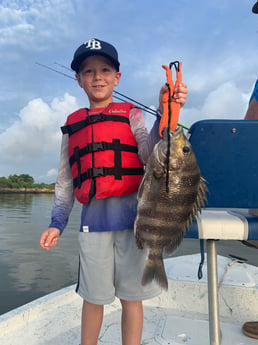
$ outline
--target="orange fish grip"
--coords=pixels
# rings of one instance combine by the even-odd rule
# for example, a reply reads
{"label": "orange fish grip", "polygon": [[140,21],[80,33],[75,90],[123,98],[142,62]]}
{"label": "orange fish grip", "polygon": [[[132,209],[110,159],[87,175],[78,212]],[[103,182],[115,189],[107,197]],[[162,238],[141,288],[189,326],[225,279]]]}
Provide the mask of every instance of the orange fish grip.
{"label": "orange fish grip", "polygon": [[[170,63],[169,67],[165,65],[161,66],[166,70],[166,74],[168,91],[164,93],[161,100],[163,107],[163,111],[159,127],[159,134],[161,138],[164,137],[162,133],[165,127],[170,126],[171,131],[175,131],[177,127],[178,123],[180,109],[181,105],[170,98],[173,96],[175,90],[182,82],[182,78],[181,67],[182,63],[178,61],[175,61]],[[174,66],[176,70],[176,80],[174,85],[172,78],[172,72],[171,68]]]}

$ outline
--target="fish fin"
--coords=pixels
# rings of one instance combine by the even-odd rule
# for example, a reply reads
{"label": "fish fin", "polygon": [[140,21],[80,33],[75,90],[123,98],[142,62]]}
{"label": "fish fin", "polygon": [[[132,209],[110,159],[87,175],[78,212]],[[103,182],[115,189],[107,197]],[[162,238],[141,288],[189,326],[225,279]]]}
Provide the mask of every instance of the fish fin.
{"label": "fish fin", "polygon": [[173,238],[164,248],[164,252],[167,254],[172,254],[175,250],[180,245],[183,240],[186,230],[187,229],[182,229],[182,231],[179,231],[176,237]]}
{"label": "fish fin", "polygon": [[205,207],[205,204],[207,204],[207,198],[206,194],[208,193],[208,189],[206,183],[207,183],[205,179],[202,177],[200,177],[200,182],[198,192],[195,203],[193,206],[192,211],[188,219],[187,225],[187,229],[189,227],[193,220],[194,219],[195,219],[199,211],[201,214],[201,209]]}
{"label": "fish fin", "polygon": [[136,230],[135,235],[136,245],[138,249],[144,249],[144,244],[145,242],[143,238],[141,237],[139,232],[137,231]]}
{"label": "fish fin", "polygon": [[160,257],[153,259],[148,258],[143,274],[142,279],[142,285],[144,286],[150,283],[154,280],[155,281],[159,284],[159,286],[165,290],[168,290],[168,283],[163,260],[161,255]]}
{"label": "fish fin", "polygon": [[187,231],[193,221],[197,217],[198,213],[201,213],[202,208],[204,208],[207,203],[207,198],[206,193],[208,193],[208,189],[206,183],[208,182],[202,177],[200,177],[200,181],[199,188],[195,203],[194,204],[192,208],[192,210],[186,222],[186,226],[184,230]]}
{"label": "fish fin", "polygon": [[204,207],[206,203],[207,205],[208,200],[207,202],[207,197],[206,195],[209,191],[207,186],[207,182],[201,175],[200,180],[200,184],[199,188],[198,197],[200,198],[202,206],[203,207]]}
{"label": "fish fin", "polygon": [[144,185],[146,178],[146,174],[144,174],[141,181],[138,189],[137,197],[138,201],[142,196],[144,191]]}

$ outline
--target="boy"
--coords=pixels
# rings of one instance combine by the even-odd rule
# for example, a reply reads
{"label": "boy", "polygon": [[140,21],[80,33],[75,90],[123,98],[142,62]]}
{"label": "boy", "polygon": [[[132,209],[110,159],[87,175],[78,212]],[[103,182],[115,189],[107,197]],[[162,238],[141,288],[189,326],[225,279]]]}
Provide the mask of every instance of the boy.
{"label": "boy", "polygon": [[[79,237],[80,258],[79,277],[76,291],[83,297],[81,337],[81,345],[96,345],[103,318],[103,306],[113,301],[116,295],[120,300],[122,307],[122,345],[140,345],[143,323],[142,300],[154,297],[160,293],[160,289],[153,283],[145,287],[141,286],[141,278],[147,252],[136,249],[133,228],[137,205],[136,194],[143,172],[143,168],[154,145],[159,140],[158,131],[159,119],[157,119],[149,135],[145,127],[145,123],[141,110],[128,103],[113,103],[112,93],[115,86],[119,84],[120,76],[118,55],[116,49],[108,43],[97,39],[91,39],[80,46],[75,52],[71,67],[75,71],[78,83],[88,96],[90,109],[81,109],[68,116],[66,124],[62,129],[63,133],[59,171],[56,185],[51,224],[41,237],[40,246],[47,250],[55,246],[58,238],[66,226],[73,204],[74,196],[83,204]],[[186,84],[181,84],[173,98],[183,106],[187,91]],[[167,89],[162,87],[160,97]]]}

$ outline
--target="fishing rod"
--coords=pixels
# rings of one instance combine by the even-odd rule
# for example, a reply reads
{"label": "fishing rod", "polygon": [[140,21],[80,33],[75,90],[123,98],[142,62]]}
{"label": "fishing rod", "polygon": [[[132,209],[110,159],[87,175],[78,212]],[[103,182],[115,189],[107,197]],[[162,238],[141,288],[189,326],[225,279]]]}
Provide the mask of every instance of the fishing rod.
{"label": "fishing rod", "polygon": [[[113,90],[114,93],[125,98],[126,99],[131,101],[141,106],[141,109],[153,115],[157,116],[157,111],[153,110],[155,109],[150,108],[139,102],[117,91]],[[44,64],[37,62],[35,63],[40,66],[48,69],[54,72],[62,75],[71,79],[76,80],[76,78],[71,76],[66,73],[62,72]],[[71,70],[67,67],[56,62],[54,63],[70,71]],[[114,95],[114,97],[122,101],[124,101],[124,99],[120,98],[119,97]]]}
{"label": "fishing rod", "polygon": [[[113,90],[113,93],[117,94],[112,96],[121,101],[129,100],[135,104],[137,104],[138,108],[154,116],[160,116],[159,112],[158,111],[151,108],[130,97],[127,96],[115,90]],[[44,64],[37,62],[35,62],[35,64],[59,74],[66,77],[71,79],[76,80],[76,78],[71,76],[68,74],[60,71],[54,68]],[[55,64],[65,69],[70,71],[70,69],[66,66],[59,63],[55,62]],[[182,124],[179,123],[177,124],[185,129],[189,129],[190,128]],[[122,97],[124,97],[124,99],[117,96],[115,95],[118,95]]]}
{"label": "fishing rod", "polygon": [[[157,115],[157,111],[153,110],[155,109],[150,108],[143,104],[138,101],[135,100],[115,90],[113,90],[114,93],[127,99],[128,100],[132,101],[132,102],[137,104],[144,108],[144,109],[140,108],[143,110],[150,113],[154,115]],[[68,67],[64,65],[57,62],[55,62],[55,64],[67,70],[71,71]],[[124,99],[122,99],[116,96],[113,96],[120,100],[124,101]]]}
{"label": "fishing rod", "polygon": [[77,79],[67,74],[57,70],[51,67],[41,63],[37,62],[34,63],[40,66],[50,70],[57,73],[62,75],[71,79],[75,80]]}

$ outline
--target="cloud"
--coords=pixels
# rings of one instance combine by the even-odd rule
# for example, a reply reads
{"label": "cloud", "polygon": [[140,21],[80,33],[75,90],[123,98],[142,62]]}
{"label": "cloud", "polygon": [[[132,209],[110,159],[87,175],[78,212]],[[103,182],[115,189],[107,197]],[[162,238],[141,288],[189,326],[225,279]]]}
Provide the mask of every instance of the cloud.
{"label": "cloud", "polygon": [[[60,37],[70,36],[70,27],[69,23],[71,19],[71,15],[74,11],[72,3],[69,1],[58,0],[28,1],[18,1],[11,0],[7,1],[3,1],[0,5],[0,20],[1,24],[0,31],[0,45],[5,46],[12,46],[19,47],[27,51],[38,51],[45,50],[54,43],[53,41],[61,42]],[[53,12],[53,6],[55,9]]]}
{"label": "cloud", "polygon": [[207,95],[204,99],[203,103],[196,107],[188,107],[187,104],[183,107],[181,111],[180,122],[189,126],[195,122],[199,120],[206,119],[243,119],[245,115],[247,108],[248,102],[250,95],[249,93],[243,93],[240,88],[237,87],[234,82],[225,82],[209,93]]}
{"label": "cloud", "polygon": [[58,169],[56,168],[51,168],[50,170],[46,171],[47,172],[43,175],[36,176],[37,182],[40,183],[40,182],[47,183],[54,183],[56,180],[58,172]]}
{"label": "cloud", "polygon": [[[74,51],[81,43],[94,36],[114,44],[118,50],[122,74],[118,91],[146,105],[152,104],[157,107],[160,87],[166,82],[165,73],[161,66],[175,60],[182,61],[183,80],[189,89],[186,106],[181,110],[180,121],[188,125],[202,118],[217,117],[230,118],[235,117],[244,118],[252,86],[257,77],[257,15],[251,14],[251,6],[248,2],[240,0],[229,0],[225,2],[199,0],[192,2],[185,0],[174,2],[167,0],[150,4],[148,0],[144,0],[136,2],[75,0],[2,0],[0,4],[0,49],[4,53],[0,55],[0,124],[1,164],[0,175],[23,172],[32,174],[36,180],[39,176],[47,176],[47,172],[57,168],[59,153],[60,134],[59,129],[69,111],[88,104],[86,96],[75,82],[40,67],[34,62],[40,62],[69,74],[69,72],[53,63],[57,62],[69,68]],[[146,115],[147,122],[152,122],[153,116]],[[68,101],[67,97],[74,97],[74,101]]]}
{"label": "cloud", "polygon": [[[0,135],[1,159],[1,168],[8,167],[13,170],[9,173],[31,173],[37,181],[46,182],[54,182],[57,172],[61,138],[60,126],[65,122],[67,115],[78,108],[78,102],[75,97],[65,93],[63,98],[53,98],[49,103],[39,98],[32,100],[20,111],[18,120],[16,121]],[[181,111],[179,122],[188,126],[201,119],[218,118],[226,119],[235,118],[243,118],[245,114],[250,94],[244,93],[236,86],[234,82],[225,82],[209,93],[198,106],[193,106],[189,105],[188,100]],[[146,113],[145,116],[147,128],[150,129],[156,117]],[[36,171],[38,166],[41,166],[40,173]]]}
{"label": "cloud", "polygon": [[[245,115],[250,97],[250,93],[243,93],[240,88],[237,87],[234,82],[225,82],[217,87],[217,88],[208,93],[204,99],[198,103],[198,106],[191,106],[187,100],[185,105],[180,112],[179,123],[183,124],[189,127],[195,122],[200,120],[211,119],[243,119]],[[146,127],[150,130],[154,122],[155,117],[146,113],[144,115],[146,122]],[[156,109],[153,105],[151,108]]]}
{"label": "cloud", "polygon": [[[54,156],[58,162],[61,138],[60,126],[64,124],[66,119],[67,115],[77,109],[78,105],[75,98],[66,92],[62,99],[58,98],[54,98],[49,104],[40,98],[31,100],[19,113],[19,119],[3,132],[0,135],[1,169],[3,170],[5,166],[9,166],[13,169],[12,173],[16,173],[22,169],[25,173],[34,172],[37,165],[45,166],[41,163]],[[53,176],[54,171],[47,166],[46,173],[49,177]]]}
{"label": "cloud", "polygon": [[56,177],[57,173],[57,169],[51,169],[48,171],[47,172],[46,176],[52,178],[53,176]]}

